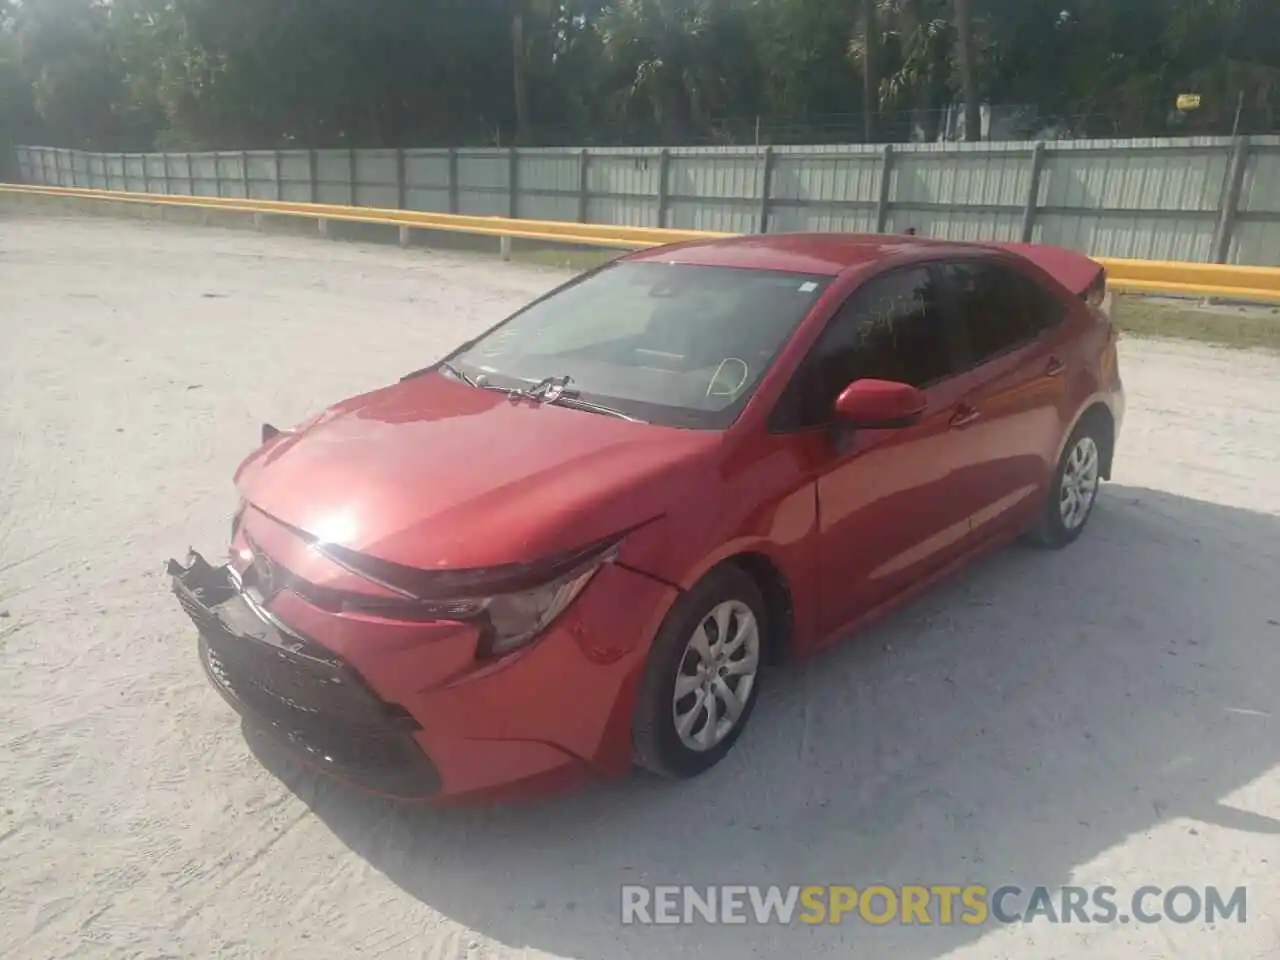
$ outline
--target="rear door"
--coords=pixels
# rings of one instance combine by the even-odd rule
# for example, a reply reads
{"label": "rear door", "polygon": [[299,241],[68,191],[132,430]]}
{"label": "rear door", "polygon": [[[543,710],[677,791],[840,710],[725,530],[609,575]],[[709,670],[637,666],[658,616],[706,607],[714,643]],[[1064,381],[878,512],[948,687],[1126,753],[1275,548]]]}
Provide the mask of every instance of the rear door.
{"label": "rear door", "polygon": [[1023,271],[1000,257],[949,260],[939,265],[953,311],[952,318],[963,338],[969,390],[961,400],[960,430],[966,435],[968,463],[954,481],[975,509],[971,519],[974,539],[983,539],[1003,525],[1028,519],[1039,509],[1053,468],[1061,431],[1061,409],[1065,406],[1068,356],[1065,339],[1066,305]]}

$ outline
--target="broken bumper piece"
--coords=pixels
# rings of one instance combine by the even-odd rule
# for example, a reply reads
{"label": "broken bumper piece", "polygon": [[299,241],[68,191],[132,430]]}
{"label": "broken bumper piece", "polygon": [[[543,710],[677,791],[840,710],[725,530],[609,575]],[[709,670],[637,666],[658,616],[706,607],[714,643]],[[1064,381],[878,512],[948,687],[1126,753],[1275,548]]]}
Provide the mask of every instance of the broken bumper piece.
{"label": "broken bumper piece", "polygon": [[276,622],[230,566],[214,567],[192,550],[185,565],[171,559],[167,566],[174,593],[199,632],[199,656],[209,680],[228,703],[250,724],[275,737],[303,761],[366,790],[395,797],[424,798],[434,795],[440,788],[439,773],[412,735],[419,725],[404,709],[384,701],[337,655]]}

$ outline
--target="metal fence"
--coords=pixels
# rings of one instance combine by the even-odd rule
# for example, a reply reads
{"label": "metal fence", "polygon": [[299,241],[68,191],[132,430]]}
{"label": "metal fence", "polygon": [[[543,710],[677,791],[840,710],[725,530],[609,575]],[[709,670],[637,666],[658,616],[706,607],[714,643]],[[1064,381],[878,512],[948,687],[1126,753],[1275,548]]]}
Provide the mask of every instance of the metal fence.
{"label": "metal fence", "polygon": [[795,231],[899,232],[912,226],[922,235],[955,240],[1019,240],[1064,246],[1097,256],[1280,266],[1280,136],[1259,137],[1011,143],[688,148],[305,150],[193,153],[107,154],[37,147],[18,147],[19,172],[26,183],[165,194],[237,197],[536,219],[744,233]]}

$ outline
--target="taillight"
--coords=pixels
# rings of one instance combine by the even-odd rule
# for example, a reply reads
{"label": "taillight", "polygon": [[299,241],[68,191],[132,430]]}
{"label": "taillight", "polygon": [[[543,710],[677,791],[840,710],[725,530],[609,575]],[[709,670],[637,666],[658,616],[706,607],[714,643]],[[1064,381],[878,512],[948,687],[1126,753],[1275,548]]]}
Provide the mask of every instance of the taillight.
{"label": "taillight", "polygon": [[1085,302],[1092,308],[1109,314],[1111,300],[1107,285],[1106,275],[1105,271],[1101,271],[1083,295]]}

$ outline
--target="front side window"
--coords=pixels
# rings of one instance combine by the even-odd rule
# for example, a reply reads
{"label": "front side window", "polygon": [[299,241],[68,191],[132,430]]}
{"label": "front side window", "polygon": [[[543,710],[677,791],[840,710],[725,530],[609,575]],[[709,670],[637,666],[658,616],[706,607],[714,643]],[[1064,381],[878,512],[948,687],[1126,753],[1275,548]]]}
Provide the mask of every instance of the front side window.
{"label": "front side window", "polygon": [[806,428],[830,423],[836,398],[855,380],[867,378],[897,381],[924,388],[953,373],[952,356],[938,282],[928,268],[901,269],[872,279],[853,293],[829,323],[787,391],[778,410],[774,425],[783,429]]}
{"label": "front side window", "polygon": [[452,357],[450,363],[474,379],[482,375],[495,386],[525,388],[548,378],[570,377],[569,385],[581,398],[653,423],[717,429],[732,423],[783,346],[830,282],[829,278],[763,270],[622,261],[567,286],[528,307]]}

